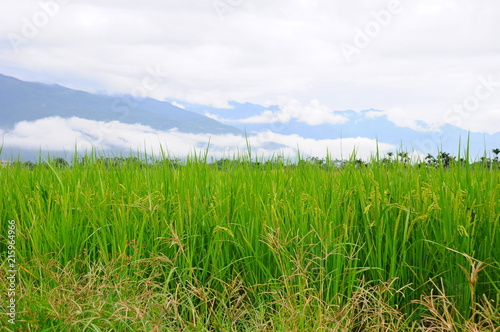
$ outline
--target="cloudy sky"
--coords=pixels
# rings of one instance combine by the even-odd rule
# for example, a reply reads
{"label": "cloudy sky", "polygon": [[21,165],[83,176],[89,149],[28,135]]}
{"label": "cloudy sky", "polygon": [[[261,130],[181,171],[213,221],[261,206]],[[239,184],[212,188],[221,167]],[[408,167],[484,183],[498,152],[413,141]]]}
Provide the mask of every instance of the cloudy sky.
{"label": "cloudy sky", "polygon": [[[226,107],[229,101],[250,102],[265,105],[294,105],[301,113],[293,116],[313,123],[343,121],[330,113],[334,110],[381,109],[395,124],[418,129],[421,120],[433,128],[449,123],[467,130],[491,133],[500,132],[500,2],[493,0],[466,1],[462,0],[354,0],[350,1],[312,0],[147,0],[143,1],[117,0],[26,0],[20,1],[0,0],[0,73],[25,80],[52,83],[92,92],[145,95],[162,100],[169,98],[196,104]],[[280,115],[264,114],[257,121],[264,121]],[[154,77],[156,84],[144,84],[145,77]]]}

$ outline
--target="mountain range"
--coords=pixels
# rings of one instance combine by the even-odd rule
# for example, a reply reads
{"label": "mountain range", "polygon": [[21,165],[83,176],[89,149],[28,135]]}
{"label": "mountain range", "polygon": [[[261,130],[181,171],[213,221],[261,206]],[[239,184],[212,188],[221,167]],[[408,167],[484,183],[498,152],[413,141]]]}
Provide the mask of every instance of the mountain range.
{"label": "mountain range", "polygon": [[[56,85],[22,81],[18,79],[0,74],[0,134],[3,138],[4,150],[10,147],[10,153],[39,150],[41,148],[57,151],[62,149],[51,145],[50,140],[36,148],[36,141],[28,147],[18,142],[26,142],[26,131],[37,131],[38,121],[49,118],[70,120],[74,135],[68,137],[78,139],[91,136],[85,126],[74,126],[74,119],[85,120],[95,123],[118,123],[125,126],[123,130],[129,130],[130,134],[122,133],[98,142],[107,146],[107,150],[123,150],[130,136],[139,136],[143,133],[174,133],[177,137],[165,136],[161,137],[178,145],[184,140],[191,140],[200,147],[210,141],[210,137],[219,137],[219,147],[250,137],[272,133],[279,136],[266,135],[270,140],[264,143],[260,137],[257,141],[262,149],[275,150],[287,147],[296,148],[287,143],[287,138],[298,137],[312,144],[330,143],[334,140],[360,138],[376,141],[386,146],[424,154],[440,151],[448,151],[456,155],[460,142],[464,148],[468,138],[473,158],[477,158],[500,146],[500,132],[493,134],[468,132],[457,127],[447,124],[437,129],[416,130],[411,128],[398,126],[389,120],[382,111],[373,109],[361,111],[329,111],[339,122],[310,123],[302,118],[293,117],[274,121],[272,117],[266,121],[262,120],[263,115],[278,114],[283,110],[278,106],[265,106],[249,103],[229,102],[229,108],[219,108],[203,105],[190,104],[184,101],[172,99],[161,101],[150,98],[139,98],[129,95],[119,95],[113,96],[89,93]],[[19,130],[21,124],[34,123],[29,129]],[[273,137],[281,139],[273,141]]]}
{"label": "mountain range", "polygon": [[[471,154],[473,158],[479,157],[489,153],[491,149],[500,147],[500,126],[498,132],[491,134],[479,132],[471,132],[449,124],[445,124],[438,128],[432,129],[428,127],[426,123],[417,123],[423,130],[417,130],[407,127],[399,126],[389,120],[382,110],[370,109],[359,111],[348,110],[340,111],[333,111],[332,114],[345,118],[345,122],[334,124],[326,123],[315,125],[311,125],[293,118],[285,124],[276,122],[266,123],[252,123],[247,120],[257,117],[268,111],[279,112],[279,106],[266,107],[249,103],[229,102],[231,108],[224,109],[184,103],[185,108],[197,113],[210,116],[224,123],[235,127],[242,131],[253,133],[270,130],[285,135],[298,135],[304,138],[317,140],[350,138],[359,137],[375,139],[379,142],[387,143],[407,151],[416,151],[424,155],[428,153],[434,154],[440,151],[447,151],[457,155],[460,144],[462,154],[469,141]],[[174,103],[182,103],[182,101],[169,100]]]}

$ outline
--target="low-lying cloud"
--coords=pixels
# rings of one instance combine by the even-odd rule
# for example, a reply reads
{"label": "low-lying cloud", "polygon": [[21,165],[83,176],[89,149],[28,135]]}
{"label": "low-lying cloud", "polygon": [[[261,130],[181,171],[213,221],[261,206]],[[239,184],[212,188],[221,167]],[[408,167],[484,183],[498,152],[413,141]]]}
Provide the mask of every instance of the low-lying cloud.
{"label": "low-lying cloud", "polygon": [[174,129],[167,131],[158,131],[146,126],[138,124],[125,124],[117,121],[105,122],[84,119],[76,117],[69,118],[51,117],[29,122],[25,121],[17,123],[14,128],[0,131],[4,148],[15,149],[50,151],[72,151],[76,149],[81,152],[93,150],[117,152],[140,151],[160,155],[162,150],[172,157],[184,157],[193,153],[200,153],[208,148],[209,154],[212,158],[231,157],[246,154],[249,145],[254,156],[264,157],[280,155],[293,158],[299,150],[301,154],[324,158],[327,154],[332,158],[347,158],[355,151],[358,158],[367,158],[375,153],[377,149],[382,153],[396,150],[395,146],[364,137],[336,139],[310,139],[295,135],[284,135],[268,131],[248,135],[247,137],[230,134],[221,135],[184,133]]}

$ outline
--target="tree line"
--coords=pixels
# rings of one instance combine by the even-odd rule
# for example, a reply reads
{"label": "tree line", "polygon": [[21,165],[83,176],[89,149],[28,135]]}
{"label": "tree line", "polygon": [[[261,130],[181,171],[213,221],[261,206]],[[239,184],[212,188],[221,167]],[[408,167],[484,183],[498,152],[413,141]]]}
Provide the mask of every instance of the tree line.
{"label": "tree line", "polygon": [[[421,167],[449,167],[453,165],[464,165],[468,162],[463,158],[459,158],[447,152],[438,152],[435,156],[429,153],[422,159],[416,162],[413,161],[408,152],[388,152],[383,158],[373,157],[369,160],[363,160],[354,156],[348,159],[332,159],[315,157],[299,158],[294,162],[287,160],[282,156],[278,156],[267,160],[257,161],[253,161],[242,159],[221,158],[212,162],[207,162],[207,164],[220,170],[229,169],[242,164],[253,167],[260,167],[264,169],[270,169],[295,167],[299,167],[305,165],[312,165],[324,168],[343,168],[349,165],[353,165],[356,167],[367,167],[379,163],[387,165],[392,164],[400,164],[411,165]],[[137,157],[105,157],[101,156],[96,158],[84,157],[76,159],[71,163],[61,157],[54,158],[48,161],[44,161],[36,163],[31,161],[10,163],[13,165],[19,165],[31,169],[40,165],[47,167],[49,165],[56,168],[64,168],[71,167],[75,165],[85,165],[91,163],[101,164],[105,167],[123,167],[129,165],[144,167],[165,166],[175,168],[181,167],[187,163],[178,158],[166,158],[158,159],[152,158],[144,160]],[[480,160],[469,163],[469,165],[492,168],[500,168],[499,156],[500,152],[499,147],[492,150],[494,157],[490,158],[485,156],[481,157]],[[201,159],[198,161],[205,161]]]}

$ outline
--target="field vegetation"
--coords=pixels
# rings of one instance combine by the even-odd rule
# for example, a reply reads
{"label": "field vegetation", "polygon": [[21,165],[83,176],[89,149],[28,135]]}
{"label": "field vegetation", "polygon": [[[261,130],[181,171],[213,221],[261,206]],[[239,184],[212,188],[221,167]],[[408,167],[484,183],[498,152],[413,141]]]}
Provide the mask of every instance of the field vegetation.
{"label": "field vegetation", "polygon": [[500,173],[498,159],[485,158],[473,163],[444,153],[414,162],[403,152],[365,161],[353,157],[345,161],[311,158],[291,162],[282,157],[264,160],[249,156],[207,162],[205,155],[195,155],[182,162],[166,157],[152,159],[139,155],[123,158],[90,154],[69,162],[60,158],[36,163],[15,162],[0,169],[0,258],[4,267],[0,272],[0,312],[7,313],[7,232],[9,220],[16,220],[17,310],[16,325],[9,324],[7,314],[0,317],[6,330],[17,331],[500,331]]}

